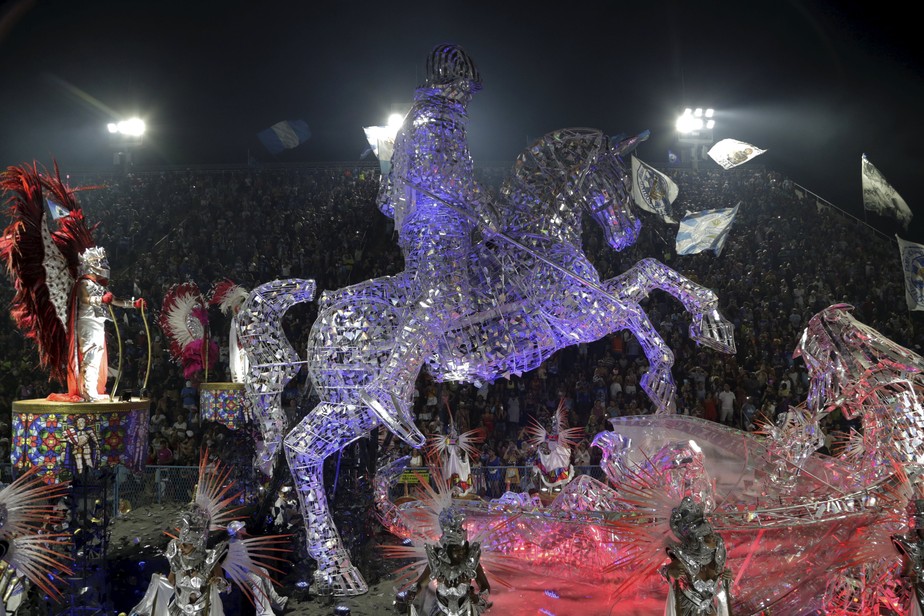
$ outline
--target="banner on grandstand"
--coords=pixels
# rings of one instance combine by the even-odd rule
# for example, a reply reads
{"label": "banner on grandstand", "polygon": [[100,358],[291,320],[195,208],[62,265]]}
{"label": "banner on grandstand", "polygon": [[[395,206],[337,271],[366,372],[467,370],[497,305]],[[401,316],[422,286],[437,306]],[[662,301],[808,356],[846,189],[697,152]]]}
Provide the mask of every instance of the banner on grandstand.
{"label": "banner on grandstand", "polygon": [[723,139],[717,143],[708,151],[708,155],[718,164],[727,170],[744,163],[767,151],[748,143],[732,139]]}
{"label": "banner on grandstand", "polygon": [[286,120],[277,123],[266,129],[256,134],[258,138],[264,146],[271,154],[275,155],[285,150],[297,147],[308,140],[311,136],[311,131],[307,124],[304,120]]}
{"label": "banner on grandstand", "polygon": [[904,277],[907,304],[909,311],[924,310],[924,245],[906,241],[897,236]]}
{"label": "banner on grandstand", "polygon": [[906,230],[913,215],[908,205],[904,200],[879,171],[863,153],[861,161],[862,191],[864,208],[877,214],[896,218]]}
{"label": "banner on grandstand", "polygon": [[393,153],[395,140],[398,128],[393,126],[372,126],[363,128],[368,142],[373,153],[378,159],[380,163],[380,168],[383,175],[387,175],[391,167],[391,158]]}
{"label": "banner on grandstand", "polygon": [[696,254],[711,249],[717,257],[720,255],[740,206],[740,202],[733,208],[705,210],[693,213],[688,213],[680,223],[676,240],[676,252],[680,255]]}
{"label": "banner on grandstand", "polygon": [[679,188],[668,176],[640,160],[632,155],[632,194],[634,202],[642,209],[658,215],[666,222],[676,224],[676,220],[670,216],[670,206],[679,194]]}

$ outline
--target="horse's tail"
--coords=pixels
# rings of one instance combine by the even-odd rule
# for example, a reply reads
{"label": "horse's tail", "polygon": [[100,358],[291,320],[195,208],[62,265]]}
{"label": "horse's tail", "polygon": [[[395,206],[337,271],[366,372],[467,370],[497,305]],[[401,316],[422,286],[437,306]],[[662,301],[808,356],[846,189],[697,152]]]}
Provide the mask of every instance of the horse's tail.
{"label": "horse's tail", "polygon": [[259,286],[252,291],[242,305],[236,319],[237,338],[249,361],[249,373],[244,381],[263,440],[263,448],[256,463],[266,474],[270,473],[284,436],[288,428],[286,416],[282,409],[281,398],[282,391],[297,373],[302,362],[282,330],[282,319],[287,310],[296,304],[314,300],[316,285],[315,280],[303,279],[274,280]]}

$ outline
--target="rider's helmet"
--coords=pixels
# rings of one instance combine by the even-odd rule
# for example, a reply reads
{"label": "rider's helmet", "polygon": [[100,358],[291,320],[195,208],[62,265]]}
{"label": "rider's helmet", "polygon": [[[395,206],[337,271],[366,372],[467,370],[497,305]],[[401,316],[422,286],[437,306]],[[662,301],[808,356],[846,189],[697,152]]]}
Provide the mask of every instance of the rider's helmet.
{"label": "rider's helmet", "polygon": [[480,74],[472,59],[460,46],[452,44],[440,44],[433,49],[427,60],[426,69],[426,85],[431,86],[446,85],[462,81],[469,82],[472,91],[480,90],[482,86]]}

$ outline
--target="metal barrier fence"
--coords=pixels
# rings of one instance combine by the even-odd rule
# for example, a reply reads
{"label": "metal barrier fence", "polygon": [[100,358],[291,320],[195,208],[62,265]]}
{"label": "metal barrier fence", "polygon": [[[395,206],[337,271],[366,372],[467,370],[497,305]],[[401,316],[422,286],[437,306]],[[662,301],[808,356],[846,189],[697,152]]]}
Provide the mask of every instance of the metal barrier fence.
{"label": "metal barrier fence", "polygon": [[133,509],[153,504],[186,503],[190,502],[198,480],[198,467],[190,466],[147,466],[142,473],[133,474],[124,467],[117,468],[113,484],[113,516],[118,515],[120,510],[129,507]]}
{"label": "metal barrier fence", "polygon": [[[472,468],[473,492],[479,496],[486,499],[497,498],[503,495],[505,491],[524,492],[536,485],[536,481],[533,466],[477,466]],[[423,477],[428,482],[430,478],[428,469],[424,467],[408,467],[391,491],[391,499],[413,496],[419,477]],[[575,476],[588,475],[595,479],[605,483],[606,477],[602,469],[598,466],[575,466]]]}
{"label": "metal barrier fence", "polygon": [[[120,506],[134,509],[148,505],[184,503],[190,502],[198,479],[198,467],[188,466],[151,466],[146,467],[143,473],[133,474],[124,468],[117,469],[113,483],[113,516],[119,515]],[[534,482],[533,466],[477,466],[472,469],[474,492],[485,499],[500,497],[507,490],[519,492],[528,490]],[[413,495],[419,476],[429,480],[428,468],[409,467],[390,492],[393,499]],[[589,475],[595,479],[606,482],[605,473],[597,466],[575,467],[575,475]]]}

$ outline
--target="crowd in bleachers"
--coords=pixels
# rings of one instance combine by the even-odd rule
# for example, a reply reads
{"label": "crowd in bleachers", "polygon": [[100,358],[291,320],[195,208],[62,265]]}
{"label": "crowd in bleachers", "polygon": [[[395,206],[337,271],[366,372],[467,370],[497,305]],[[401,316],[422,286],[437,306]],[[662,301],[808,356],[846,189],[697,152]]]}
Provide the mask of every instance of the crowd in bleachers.
{"label": "crowd in bleachers", "polygon": [[[788,180],[761,168],[745,166],[731,171],[668,170],[680,188],[676,212],[742,205],[723,253],[676,256],[673,243],[676,228],[644,213],[643,232],[637,244],[619,254],[608,247],[592,222],[585,226],[585,249],[603,279],[616,276],[644,257],[654,257],[718,294],[722,313],[735,325],[737,355],[727,356],[698,346],[688,338],[689,314],[668,294],[655,290],[642,306],[674,353],[678,411],[751,430],[805,399],[807,380],[802,361],[791,357],[799,336],[811,315],[834,303],[851,303],[858,319],[915,351],[922,342],[905,307],[902,277],[895,243],[832,207],[822,205]],[[402,262],[391,221],[377,211],[376,200],[380,176],[376,167],[318,167],[167,171],[107,177],[72,177],[71,184],[106,186],[78,194],[89,222],[99,222],[95,240],[109,251],[112,268],[111,290],[120,297],[142,294],[155,314],[170,285],[191,279],[206,293],[216,281],[226,277],[248,288],[277,278],[315,278],[320,291],[400,271]],[[638,341],[626,332],[616,332],[598,341],[561,350],[532,373],[484,384],[435,383],[424,370],[417,383],[415,411],[425,434],[445,431],[449,407],[460,431],[482,426],[487,434],[481,463],[495,466],[527,464],[531,458],[524,429],[531,418],[546,424],[560,402],[567,407],[571,425],[584,426],[587,437],[574,453],[576,464],[597,462],[589,439],[607,426],[607,418],[652,412],[652,405],[638,384],[648,365]],[[167,353],[167,345],[151,314],[151,437],[148,462],[152,464],[196,464],[201,445],[217,445],[217,430],[199,420],[197,381],[186,381]],[[8,455],[11,400],[43,397],[57,388],[38,367],[34,348],[9,322],[0,332],[0,442]],[[139,391],[147,365],[148,338],[138,311],[120,314],[123,344],[121,388]],[[283,323],[293,345],[301,354],[315,313],[313,305],[292,309]],[[227,318],[212,309],[212,332],[223,351],[209,381],[227,380]],[[303,371],[283,397],[293,419],[308,410]],[[848,426],[834,413],[824,427],[832,434]],[[8,305],[12,287],[4,283],[0,295]],[[487,184],[497,184],[498,171],[487,170]]]}

